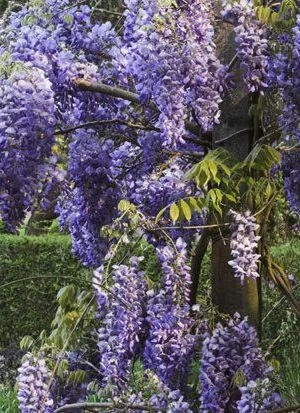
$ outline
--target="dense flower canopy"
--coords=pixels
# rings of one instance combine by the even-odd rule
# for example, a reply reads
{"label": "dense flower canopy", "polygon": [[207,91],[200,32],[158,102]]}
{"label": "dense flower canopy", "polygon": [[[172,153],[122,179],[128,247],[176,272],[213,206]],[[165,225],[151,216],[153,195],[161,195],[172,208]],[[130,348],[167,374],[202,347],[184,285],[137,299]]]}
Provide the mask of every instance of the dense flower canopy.
{"label": "dense flower canopy", "polygon": [[[234,85],[226,62],[222,63],[218,59],[215,45],[214,2],[209,5],[201,0],[179,3],[151,0],[127,0],[125,4],[123,31],[117,33],[110,22],[97,20],[91,6],[74,4],[67,0],[56,2],[46,0],[31,3],[11,15],[1,30],[1,123],[1,215],[9,230],[15,231],[24,218],[24,211],[33,209],[35,195],[43,189],[39,183],[47,171],[53,145],[61,130],[69,146],[68,185],[58,207],[61,224],[69,228],[73,239],[74,252],[87,265],[98,266],[108,248],[99,231],[117,216],[118,201],[127,198],[138,204],[146,214],[152,216],[169,203],[195,192],[182,178],[192,158],[176,156],[176,151],[192,152],[201,157],[203,150],[193,133],[207,133],[219,122],[222,98]],[[266,25],[257,19],[253,2],[224,2],[222,17],[235,26],[237,51],[246,86],[249,91],[264,93],[268,87],[277,87],[282,96],[283,112],[281,119],[282,128],[289,137],[297,139],[298,127],[295,123],[298,104],[296,99],[298,52],[298,22],[282,53],[273,55]],[[142,111],[127,101],[102,94],[82,91],[75,85],[76,78],[131,89],[133,85],[141,104]],[[286,186],[291,207],[297,196],[297,181],[295,170],[288,177],[285,169]],[[170,182],[178,176],[173,185],[164,185],[167,178]],[[293,60],[286,57],[291,51]],[[66,133],[69,127],[78,128]]]}
{"label": "dense flower canopy", "polygon": [[[143,395],[130,393],[130,376],[138,359],[155,379],[159,391],[145,400],[151,407],[169,412],[222,412],[227,406],[238,412],[248,412],[247,402],[253,404],[252,412],[279,406],[282,401],[272,388],[269,370],[258,347],[255,330],[238,314],[226,324],[211,328],[190,306],[191,278],[190,249],[204,225],[214,220],[216,227],[230,227],[232,259],[229,263],[242,284],[258,278],[258,227],[255,216],[245,206],[257,207],[251,193],[241,201],[236,201],[236,189],[248,184],[239,162],[226,154],[222,159],[213,132],[222,119],[223,102],[241,86],[251,102],[251,111],[262,121],[253,145],[274,157],[266,167],[254,151],[245,164],[251,172],[252,185],[265,183],[271,169],[279,160],[275,147],[281,140],[284,152],[281,174],[288,203],[293,212],[299,216],[299,135],[299,76],[300,18],[282,34],[257,14],[257,1],[224,1],[221,12],[216,15],[220,2],[199,0],[125,0],[121,23],[113,25],[92,5],[68,0],[33,0],[8,16],[0,28],[0,207],[1,218],[10,232],[17,232],[27,213],[34,211],[37,197],[47,206],[51,187],[59,182],[62,190],[56,208],[61,226],[71,234],[74,254],[87,266],[95,269],[93,283],[99,326],[96,333],[98,364],[98,384],[119,400],[125,397],[133,404],[145,402]],[[39,413],[43,404],[52,413],[55,407],[48,385],[52,383],[45,359],[27,355],[20,370],[19,397],[22,412]],[[158,263],[159,281],[150,279],[142,267],[142,258],[137,256],[126,257],[120,265],[113,264],[114,252],[121,241],[127,242],[127,234],[151,244]],[[236,53],[231,62],[221,60],[217,42],[221,25],[232,27]],[[192,386],[187,381],[200,359],[199,399],[191,400]],[[279,116],[261,116],[260,107],[270,100],[273,93],[279,102],[268,110]],[[281,138],[261,143],[274,123],[279,130]],[[162,226],[158,227],[155,218],[163,208],[171,206],[170,218],[162,214]],[[195,180],[188,179],[187,173],[196,162],[199,173]],[[257,391],[265,379],[268,386],[259,405]],[[243,373],[245,384],[241,386],[233,382],[237,373]],[[184,225],[174,225],[185,217],[193,231],[184,231]],[[201,163],[215,148],[217,156]],[[228,215],[227,201],[236,204]],[[266,192],[274,189],[268,180]],[[221,221],[231,215],[231,224]],[[239,71],[234,69],[237,60]]]}

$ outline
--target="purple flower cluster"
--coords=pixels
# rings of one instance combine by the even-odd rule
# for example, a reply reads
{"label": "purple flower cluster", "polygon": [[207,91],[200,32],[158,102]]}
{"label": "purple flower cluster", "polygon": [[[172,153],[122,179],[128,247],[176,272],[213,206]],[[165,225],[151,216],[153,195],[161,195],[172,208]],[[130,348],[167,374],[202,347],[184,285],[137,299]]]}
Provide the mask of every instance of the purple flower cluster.
{"label": "purple flower cluster", "polygon": [[[0,57],[1,67],[8,67],[0,75],[0,93],[1,101],[0,108],[1,176],[0,180],[1,194],[0,204],[2,218],[6,223],[9,230],[14,231],[24,218],[24,210],[32,208],[33,198],[38,191],[38,180],[45,179],[49,169],[45,164],[50,156],[54,139],[54,127],[64,128],[97,119],[107,119],[121,108],[126,107],[125,103],[115,103],[113,99],[104,99],[98,95],[81,92],[74,87],[73,80],[79,78],[98,80],[102,77],[113,76],[113,71],[108,69],[108,62],[99,62],[99,54],[108,52],[111,46],[118,42],[117,36],[109,23],[95,24],[91,19],[92,10],[86,5],[74,5],[68,0],[58,2],[48,0],[38,4],[30,2],[18,12],[12,13],[7,26],[0,29],[0,36],[5,47],[1,50]],[[68,197],[66,204],[71,206],[71,199],[75,201],[69,213],[74,213],[79,202],[84,198],[85,203],[90,203],[81,187],[72,197]],[[86,242],[88,237],[86,233],[82,243]],[[74,245],[75,250],[81,249],[79,245]],[[84,262],[90,262],[84,257]]]}
{"label": "purple flower cluster", "polygon": [[270,57],[269,72],[268,81],[270,86],[278,90],[282,100],[281,105],[281,113],[279,117],[279,124],[283,131],[285,140],[293,142],[293,139],[300,140],[299,124],[300,104],[299,99],[300,81],[299,77],[300,63],[300,18],[298,18],[292,34],[287,34],[285,33],[277,37],[277,42],[280,47],[280,52],[277,53]]}
{"label": "purple flower cluster", "polygon": [[234,269],[235,277],[239,278],[242,284],[247,279],[255,279],[259,277],[258,266],[260,255],[255,252],[257,248],[260,237],[255,233],[259,227],[254,216],[252,216],[250,210],[243,213],[239,213],[232,210],[229,213],[232,219],[231,228],[231,241],[230,246],[233,259],[227,263]]}
{"label": "purple flower cluster", "polygon": [[[214,42],[214,28],[212,23],[214,12],[212,3],[196,0],[192,2],[187,2],[182,0],[177,3],[180,9],[175,17],[178,26],[177,30],[186,40],[186,45],[183,51],[184,55],[183,65],[187,90],[187,103],[197,121],[202,127],[205,132],[213,129],[214,125],[219,123],[220,113],[220,106],[224,89],[230,84],[227,72],[228,68],[219,61],[216,51],[216,46]],[[189,27],[189,31],[186,35],[186,27]]]}
{"label": "purple flower cluster", "polygon": [[[122,58],[123,51],[135,43],[137,48],[143,44],[137,40],[138,32],[143,38],[147,24],[147,14],[150,18],[148,35],[152,30],[159,44],[165,32],[159,30],[158,7],[150,2],[143,12],[142,2],[133,2],[128,8],[125,26],[125,48],[109,24],[94,24],[89,7],[82,5],[74,5],[68,0],[57,2],[48,0],[38,6],[31,3],[12,15],[7,28],[0,35],[13,61],[30,66],[34,72],[43,73],[48,86],[43,88],[44,95],[50,86],[53,102],[48,101],[43,95],[43,104],[29,99],[30,94],[19,93],[31,110],[35,107],[40,116],[50,111],[53,123],[51,131],[47,132],[47,125],[43,125],[43,139],[37,139],[36,153],[47,143],[47,151],[42,158],[33,153],[35,147],[30,140],[30,154],[20,150],[11,153],[22,162],[23,168],[14,174],[16,165],[7,154],[3,158],[3,186],[9,182],[12,194],[5,190],[1,192],[3,218],[11,230],[15,229],[24,216],[24,210],[30,208],[37,189],[34,185],[40,177],[45,183],[42,202],[45,207],[50,204],[47,196],[52,189],[56,174],[51,178],[49,173],[52,163],[51,150],[54,128],[63,129],[97,120],[110,121],[117,118],[123,121],[135,121],[137,114],[126,102],[95,93],[81,92],[72,81],[77,78],[106,82],[110,84],[120,83],[129,86],[122,71],[123,59],[131,57],[125,53]],[[69,134],[69,169],[67,178],[63,184],[63,193],[57,208],[62,226],[69,229],[72,236],[73,250],[86,266],[98,266],[107,250],[107,241],[100,236],[101,228],[110,223],[117,213],[116,206],[119,198],[128,198],[145,208],[144,212],[153,216],[165,205],[163,201],[169,202],[191,193],[191,185],[183,182],[183,173],[179,171],[181,166],[168,167],[163,170],[155,168],[158,162],[164,162],[167,157],[162,150],[166,135],[154,131],[140,132],[121,124],[110,123],[81,129]],[[190,27],[190,35],[196,29],[199,36],[207,32],[206,45],[212,40],[212,33],[207,12],[205,27],[201,33],[195,24],[192,28],[191,10],[185,10],[186,16],[178,29],[178,35],[183,36],[185,21]],[[177,122],[183,124],[184,116],[173,116],[172,105],[166,109],[168,119],[162,121],[162,127],[169,128],[168,121],[175,122],[174,131],[182,134]],[[172,52],[172,46],[177,59],[172,66],[172,76],[176,77],[181,55],[176,48],[176,38],[169,37],[167,52]],[[155,89],[162,100],[161,105],[168,105],[168,100],[179,88],[177,83],[174,93],[161,93]],[[7,117],[7,122],[21,122],[20,114],[16,110]],[[26,127],[31,135],[32,126],[38,121],[28,117]],[[140,12],[130,16],[136,23],[132,29],[129,15],[135,6]],[[114,68],[109,60],[99,59],[99,55],[111,54]],[[189,93],[191,106],[195,100],[189,88],[185,85],[185,93]],[[194,46],[190,40],[186,50],[197,50],[195,37]],[[154,68],[150,65],[144,74],[154,73]],[[185,66],[190,67],[190,62],[197,59],[187,58]],[[153,117],[153,110],[148,109],[147,117]],[[198,70],[194,68],[194,74],[190,73],[189,83]],[[179,22],[180,14],[177,10],[175,20]],[[171,20],[168,25],[173,35]],[[157,178],[161,175],[160,183],[156,184]],[[167,75],[162,83],[169,82]],[[135,40],[130,39],[130,29]],[[155,10],[150,13],[151,3]],[[171,8],[169,13],[174,14],[175,10]],[[25,153],[28,161],[23,162]],[[40,174],[35,173],[38,165]],[[39,167],[45,161],[49,164]],[[207,102],[213,101],[211,95]],[[20,103],[13,102],[18,108]],[[113,146],[110,137],[114,138]],[[208,91],[208,84],[204,88]],[[145,205],[149,199],[149,206]]]}
{"label": "purple flower cluster", "polygon": [[[300,80],[299,74],[300,66],[300,17],[298,14],[296,25],[293,30],[292,57],[290,60],[290,65],[286,59],[287,66],[286,70],[288,71],[289,75],[288,81],[283,86],[284,88],[283,93],[285,106],[283,112],[281,121],[284,122],[286,134],[288,135],[290,134],[295,136],[298,142],[300,139],[299,124],[300,104],[299,100]],[[292,43],[288,43],[289,46]]]}
{"label": "purple flower cluster", "polygon": [[159,5],[156,0],[126,0],[127,6],[124,37],[126,46],[125,53],[127,61],[127,73],[135,77],[137,89],[142,102],[147,102],[150,98],[154,100],[160,111],[160,115],[157,124],[162,129],[163,145],[174,147],[183,142],[185,130],[184,122],[189,115],[186,108],[193,110],[199,124],[206,130],[211,129],[219,116],[219,105],[221,101],[222,81],[225,75],[225,71],[215,55],[215,47],[213,41],[213,27],[211,23],[210,9],[200,1],[196,1],[189,4],[185,2],[178,8]]}
{"label": "purple flower cluster", "polygon": [[[300,105],[299,98],[300,82],[299,78],[300,62],[300,18],[298,18],[297,23],[293,31],[293,35],[283,35],[278,38],[278,43],[284,44],[283,50],[271,57],[269,80],[271,86],[278,89],[282,100],[282,112],[279,118],[279,124],[282,129],[285,140],[292,146],[299,141],[300,137],[299,127]],[[289,152],[284,152],[282,158],[282,171],[284,182],[284,187],[287,201],[291,209],[296,215],[300,215],[300,200],[299,196],[300,190],[299,172],[300,166],[300,159],[299,150],[296,149]]]}
{"label": "purple flower cluster", "polygon": [[284,153],[282,157],[282,171],[284,182],[284,187],[287,200],[290,208],[296,215],[300,216],[300,150]]}
{"label": "purple flower cluster", "polygon": [[251,413],[255,412],[259,413],[263,413],[280,408],[283,404],[283,400],[280,395],[276,392],[274,392],[273,386],[268,378],[263,379],[259,379],[255,381],[249,381],[246,386],[240,388],[241,393],[241,397],[237,404],[237,413]]}
{"label": "purple flower cluster", "polygon": [[107,251],[107,240],[100,236],[100,228],[112,222],[112,218],[117,212],[118,190],[114,184],[108,172],[111,165],[111,154],[114,146],[112,141],[108,140],[103,143],[101,143],[92,130],[81,130],[76,132],[74,139],[70,146],[70,153],[69,174],[70,180],[74,183],[74,187],[70,193],[69,198],[65,198],[59,210],[60,214],[60,225],[69,228],[73,241],[73,250],[76,256],[80,258],[84,265],[97,267]]}
{"label": "purple flower cluster", "polygon": [[190,407],[189,403],[185,401],[182,395],[179,390],[171,390],[166,387],[162,385],[162,388],[158,394],[152,396],[149,401],[149,405],[156,408],[160,408],[166,410],[166,413],[192,413],[191,407]]}
{"label": "purple flower cluster", "polygon": [[[146,286],[143,272],[139,270],[140,259],[134,256],[130,260],[130,266],[123,265],[115,266],[112,276],[113,280],[113,284],[108,295],[104,294],[100,286],[104,282],[103,266],[94,274],[94,284],[103,325],[98,329],[98,345],[100,361],[100,373],[102,376],[102,383],[111,385],[117,391],[122,388],[126,387],[132,361],[137,356],[141,350],[141,339],[144,333],[144,309],[146,293]],[[105,306],[105,310],[101,307]]]}
{"label": "purple flower cluster", "polygon": [[14,232],[18,224],[23,221],[26,209],[31,210],[33,202],[33,198],[37,191],[43,165],[46,159],[50,154],[55,123],[54,96],[51,83],[46,77],[44,72],[28,63],[20,64],[18,68],[17,64],[9,77],[0,75],[0,159],[0,208],[2,219],[10,231]]}
{"label": "purple flower cluster", "polygon": [[154,99],[158,107],[161,112],[157,126],[161,127],[164,144],[168,146],[174,146],[183,141],[184,129],[184,121],[186,116],[184,108],[184,86],[181,82],[181,77],[177,70],[180,66],[180,58],[176,49],[170,41],[173,35],[172,31],[168,28],[161,26],[163,17],[160,9],[157,4],[156,0],[147,0],[140,2],[129,0],[126,2],[127,8],[125,26],[125,34],[124,38],[128,45],[128,50],[126,54],[127,60],[127,72],[135,77],[136,81],[136,87],[142,102],[147,102],[150,98]]}
{"label": "purple flower cluster", "polygon": [[130,198],[132,202],[141,207],[141,209],[146,215],[154,216],[164,207],[182,198],[192,195],[194,187],[190,182],[185,181],[184,176],[184,165],[179,162],[174,162],[170,167],[162,171],[155,171],[149,176],[144,175],[140,179],[136,181],[136,186],[132,192]]}
{"label": "purple flower cluster", "polygon": [[48,164],[41,168],[43,172],[42,171],[43,178],[40,183],[40,193],[38,197],[38,200],[42,209],[46,210],[50,208],[53,209],[56,205],[56,200],[58,196],[63,190],[67,188],[66,170],[62,168],[59,164],[59,160],[57,156],[51,156],[48,161]]}
{"label": "purple flower cluster", "polygon": [[268,64],[269,60],[268,58],[269,54],[268,50],[267,29],[256,17],[255,5],[253,1],[243,0],[233,2],[226,0],[223,3],[223,9],[222,14],[225,19],[232,22],[235,26],[237,49],[237,56],[240,62],[240,65],[244,72],[244,80],[249,92],[258,92],[263,93],[265,88],[268,86],[267,81]]}
{"label": "purple flower cluster", "polygon": [[253,381],[259,378],[265,378],[268,374],[270,370],[264,362],[261,351],[258,347],[258,342],[255,329],[249,325],[246,319],[242,319],[236,314],[226,327],[218,324],[211,336],[205,339],[203,343],[200,375],[201,389],[200,401],[201,405],[200,411],[204,413],[213,413],[222,412],[232,404],[235,408],[235,398],[231,399],[230,389],[234,389],[234,378],[238,373],[242,374],[246,382]]}
{"label": "purple flower cluster", "polygon": [[144,354],[144,362],[146,367],[154,371],[163,383],[172,390],[179,389],[183,389],[186,385],[186,379],[194,353],[198,337],[192,332],[193,321],[189,314],[189,302],[190,268],[187,264],[187,259],[186,244],[179,238],[176,243],[176,247],[165,246],[157,249],[158,257],[162,267],[163,275],[163,284],[159,291],[150,290],[148,293],[147,320],[149,329],[149,334],[146,342]]}
{"label": "purple flower cluster", "polygon": [[125,412],[132,413],[145,413],[150,409],[157,411],[156,409],[160,409],[168,413],[192,413],[189,403],[185,401],[180,391],[176,390],[171,390],[160,382],[157,389],[157,393],[153,394],[150,398],[146,398],[140,393],[130,393],[126,392],[113,401],[117,403],[124,404],[128,406],[135,405],[147,406],[148,410],[127,407]]}
{"label": "purple flower cluster", "polygon": [[18,395],[19,407],[22,413],[53,413],[54,409],[54,403],[50,393],[51,389],[49,389],[50,379],[51,377],[44,358],[36,357],[29,353],[27,353],[24,357],[21,367],[18,369],[19,375],[17,380],[18,388]]}

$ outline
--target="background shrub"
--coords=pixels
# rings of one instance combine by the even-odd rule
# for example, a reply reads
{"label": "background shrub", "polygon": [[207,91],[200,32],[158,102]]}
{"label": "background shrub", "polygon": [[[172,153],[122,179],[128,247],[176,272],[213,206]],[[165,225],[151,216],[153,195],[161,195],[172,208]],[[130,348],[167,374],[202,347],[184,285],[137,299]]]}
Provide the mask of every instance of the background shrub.
{"label": "background shrub", "polygon": [[16,392],[11,388],[0,384],[0,412],[3,413],[19,413],[20,411],[18,408],[18,403],[16,395]]}
{"label": "background shrub", "polygon": [[[293,311],[290,305],[277,288],[271,288],[264,282],[264,294],[263,301],[264,305],[263,310],[264,314],[263,321],[263,336],[266,350],[269,348],[272,353],[281,359],[282,357],[282,348],[286,347],[289,341],[293,342],[295,338],[299,334],[300,330],[299,320]],[[300,300],[300,239],[295,238],[292,242],[272,247],[271,253],[276,262],[284,267],[288,275],[293,275],[294,279],[293,285],[295,294]]]}
{"label": "background shrub", "polygon": [[68,236],[60,235],[50,235],[38,237],[19,236],[0,234],[0,323],[1,327],[0,350],[14,343],[18,343],[24,335],[38,336],[42,330],[49,330],[50,324],[54,317],[57,305],[56,300],[56,294],[61,287],[70,283],[85,287],[90,279],[90,271],[86,270],[73,256],[71,252],[71,242]]}

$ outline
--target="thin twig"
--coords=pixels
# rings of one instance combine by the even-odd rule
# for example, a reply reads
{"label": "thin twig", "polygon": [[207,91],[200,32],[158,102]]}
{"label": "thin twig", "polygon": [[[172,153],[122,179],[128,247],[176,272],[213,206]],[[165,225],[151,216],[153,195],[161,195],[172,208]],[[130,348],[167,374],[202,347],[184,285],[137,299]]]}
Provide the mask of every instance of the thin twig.
{"label": "thin twig", "polygon": [[154,228],[151,230],[156,231],[164,230],[183,229],[204,229],[215,228],[226,227],[230,225],[230,223],[225,223],[221,224],[204,225],[200,226],[166,226]]}
{"label": "thin twig", "polygon": [[[82,313],[76,322],[66,340],[64,345],[57,358],[57,360],[53,369],[51,372],[51,377],[47,386],[47,389],[45,393],[46,394],[48,393],[55,379],[55,375],[59,366],[61,359],[61,358],[65,353],[71,339],[74,333],[92,304],[95,298],[94,294],[85,307]],[[45,400],[43,400],[42,407],[44,407]]]}
{"label": "thin twig", "polygon": [[[29,277],[26,277],[19,279],[3,284],[0,285],[0,289],[16,284],[20,283],[24,281],[36,280],[41,279],[51,279],[56,278],[56,280],[59,277],[55,276],[33,276]],[[60,276],[59,278],[63,279],[64,279],[79,280],[73,276]],[[85,283],[89,281],[82,280],[82,283],[83,281]]]}
{"label": "thin twig", "polygon": [[[138,94],[118,87],[114,87],[104,84],[100,82],[94,82],[84,79],[75,79],[74,83],[82,90],[101,93],[114,97],[123,99],[137,104],[141,104],[140,98]],[[198,136],[201,136],[201,128],[193,122],[186,121],[185,126],[188,131]],[[240,130],[229,136],[216,141],[215,144],[219,145],[236,136],[243,133],[253,131],[253,128],[245,128],[247,129]],[[202,146],[211,147],[211,142],[208,140],[204,140],[202,139],[198,141]],[[155,110],[159,110],[158,109],[154,102],[150,101],[145,105]],[[202,135],[205,138],[210,136],[206,135]]]}
{"label": "thin twig", "polygon": [[271,206],[274,201],[275,201],[277,196],[279,193],[280,192],[275,192],[275,193],[271,198],[266,205],[265,205],[257,212],[252,216],[256,217],[266,210],[269,206]]}
{"label": "thin twig", "polygon": [[92,121],[66,128],[67,129],[57,130],[54,135],[67,134],[76,131],[76,130],[90,127],[99,126],[105,126],[113,124],[117,124],[126,126],[135,129],[145,130],[148,131],[160,131],[159,129],[153,126],[143,125],[139,124],[135,124],[130,122],[119,119],[109,119],[105,120],[102,120]]}
{"label": "thin twig", "polygon": [[238,57],[236,53],[230,62],[228,66],[228,71],[231,71],[234,66],[238,60]]}
{"label": "thin twig", "polygon": [[228,136],[216,141],[215,144],[219,145],[241,134],[248,132],[252,132],[253,130],[253,128],[246,128],[241,130],[240,130]]}
{"label": "thin twig", "polygon": [[[110,96],[123,99],[133,103],[140,104],[142,103],[138,94],[130,91],[128,91],[118,87],[114,87],[104,84],[100,82],[95,82],[84,79],[76,79],[72,82],[82,90],[87,91],[102,93]],[[187,130],[196,135],[199,136],[201,132],[199,126],[191,122],[187,121],[185,124]],[[158,109],[155,103],[151,101],[149,101],[146,106],[155,110],[159,110]]]}
{"label": "thin twig", "polygon": [[103,409],[118,409],[126,411],[130,409],[135,410],[142,410],[152,412],[164,412],[167,410],[160,408],[139,404],[126,404],[109,402],[103,403],[105,402],[99,403],[92,403],[86,402],[84,403],[76,403],[67,405],[59,408],[54,411],[54,413],[73,412],[83,409],[90,409],[94,410]]}
{"label": "thin twig", "polygon": [[274,410],[269,411],[266,413],[287,413],[291,412],[298,413],[300,412],[300,404],[296,404],[298,405],[290,406],[289,406],[281,408]]}
{"label": "thin twig", "polygon": [[[269,311],[262,320],[262,322],[266,322],[264,321],[272,314],[274,310],[280,306],[287,298],[284,294],[280,299]],[[300,285],[300,283],[298,283],[294,288],[293,286],[293,291],[296,291]]]}
{"label": "thin twig", "polygon": [[280,145],[275,148],[276,150],[284,152],[289,152],[298,151],[300,148],[300,143],[295,144],[294,146],[290,147],[284,147],[280,146]]}
{"label": "thin twig", "polygon": [[[105,126],[117,124],[126,126],[130,128],[148,131],[153,131],[160,132],[160,129],[152,125],[148,125],[136,124],[126,121],[119,119],[109,119],[107,120],[99,120],[87,122],[74,126],[63,129],[57,130],[55,131],[54,135],[64,135],[75,131],[81,129],[98,126]],[[199,158],[200,156],[202,157],[203,155],[196,152],[176,152],[180,155],[186,155]],[[127,136],[122,137],[119,133],[114,136],[117,138],[122,138],[135,144],[138,145],[138,142]],[[198,141],[192,140],[194,143],[198,143],[200,145],[209,147],[211,146],[209,142],[200,140]],[[191,140],[190,137],[183,137],[184,140]],[[176,153],[173,150],[172,154]],[[113,137],[111,134],[109,137]]]}
{"label": "thin twig", "polygon": [[255,145],[262,143],[268,139],[268,138],[273,136],[274,135],[279,132],[281,132],[281,129],[279,128],[263,136],[255,142]]}
{"label": "thin twig", "polygon": [[120,17],[125,18],[125,17],[122,13],[101,8],[95,8],[91,11],[94,13],[94,12],[98,12],[100,13],[112,15]]}

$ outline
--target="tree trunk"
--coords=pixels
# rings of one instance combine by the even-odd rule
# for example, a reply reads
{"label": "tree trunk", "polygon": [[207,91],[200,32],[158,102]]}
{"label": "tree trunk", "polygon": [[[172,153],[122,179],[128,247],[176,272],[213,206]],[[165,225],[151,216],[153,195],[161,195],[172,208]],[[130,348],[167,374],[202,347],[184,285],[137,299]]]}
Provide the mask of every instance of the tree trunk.
{"label": "tree trunk", "polygon": [[[216,231],[212,237],[212,296],[213,302],[221,313],[232,315],[237,312],[244,316],[248,316],[251,324],[257,327],[260,332],[260,294],[257,282],[248,280],[242,286],[240,280],[234,277],[233,270],[227,263],[231,259],[230,242],[230,234],[220,234]],[[248,113],[251,105],[251,98],[243,85],[242,77],[238,62],[233,71],[236,86],[233,93],[228,93],[221,108],[222,111],[221,122],[214,132],[213,141],[220,140],[229,135],[236,134],[232,139],[224,141],[221,145],[240,160],[244,159],[248,154],[252,146],[253,132],[252,133],[253,121]],[[235,54],[234,33],[230,25],[225,24],[219,30],[217,38],[217,44],[221,60],[224,62],[231,62]],[[223,219],[227,220],[226,215]]]}
{"label": "tree trunk", "polygon": [[256,281],[250,280],[245,280],[244,285],[241,285],[240,280],[234,277],[232,269],[228,264],[228,262],[231,258],[230,242],[227,239],[225,246],[223,240],[219,238],[213,241],[212,246],[212,300],[222,314],[223,313],[232,315],[237,312],[243,316],[248,316],[251,324],[259,328],[260,322],[259,295]]}

